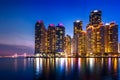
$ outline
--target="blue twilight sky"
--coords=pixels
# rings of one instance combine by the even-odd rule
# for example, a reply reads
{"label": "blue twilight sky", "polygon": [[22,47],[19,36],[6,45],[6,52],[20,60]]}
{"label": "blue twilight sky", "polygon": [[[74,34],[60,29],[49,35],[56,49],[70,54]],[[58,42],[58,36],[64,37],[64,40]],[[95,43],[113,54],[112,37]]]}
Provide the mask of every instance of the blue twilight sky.
{"label": "blue twilight sky", "polygon": [[[86,30],[86,25],[89,21],[89,15],[91,10],[97,9],[102,10],[102,19],[104,23],[114,21],[119,25],[120,25],[120,7],[119,9],[120,1],[118,0],[0,0],[0,44],[16,45],[25,46],[34,47],[34,32],[35,22],[38,20],[43,20],[47,28],[48,24],[53,23],[57,25],[59,23],[63,23],[66,29],[66,34],[73,35],[73,21],[79,19],[83,21],[83,29]],[[119,35],[120,33],[120,27],[119,29]],[[119,37],[119,41],[120,43],[120,39]]]}

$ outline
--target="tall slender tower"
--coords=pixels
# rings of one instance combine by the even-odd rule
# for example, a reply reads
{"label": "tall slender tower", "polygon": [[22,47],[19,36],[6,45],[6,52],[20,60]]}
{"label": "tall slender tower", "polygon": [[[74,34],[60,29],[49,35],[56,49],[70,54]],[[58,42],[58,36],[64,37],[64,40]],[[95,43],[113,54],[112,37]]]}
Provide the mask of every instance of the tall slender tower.
{"label": "tall slender tower", "polygon": [[54,24],[49,24],[48,29],[48,49],[49,53],[53,53],[52,54],[56,52],[56,29]]}
{"label": "tall slender tower", "polygon": [[106,25],[105,28],[105,37],[106,35],[105,40],[105,52],[108,53],[118,53],[118,25],[116,23],[112,22],[111,23]]}
{"label": "tall slender tower", "polygon": [[74,34],[72,42],[72,46],[73,46],[75,47],[71,50],[75,53],[76,53],[76,56],[83,55],[83,53],[86,53],[86,48],[85,50],[86,47],[85,46],[86,32],[82,30],[82,21],[78,20],[77,20],[73,23],[74,25]]}
{"label": "tall slender tower", "polygon": [[75,45],[74,46],[73,50],[77,57],[79,55],[80,51],[80,37],[81,39],[80,35],[82,34],[80,34],[82,30],[82,21],[78,20],[77,20],[73,23],[74,25],[74,31],[73,38],[74,44],[71,45]]}
{"label": "tall slender tower", "polygon": [[120,43],[118,43],[118,51],[120,54]]}
{"label": "tall slender tower", "polygon": [[61,23],[57,25],[56,28],[56,41],[57,39],[56,46],[56,52],[64,52],[64,43],[65,31],[65,26],[64,28],[63,23],[62,25]]}
{"label": "tall slender tower", "polygon": [[64,43],[65,48],[64,46],[64,52],[67,53],[65,54],[69,56],[70,54],[71,56],[71,37],[68,35],[66,35],[64,39],[65,39],[65,45]]}
{"label": "tall slender tower", "polygon": [[47,33],[46,35],[47,31],[44,25],[43,21],[40,20],[36,22],[35,27],[35,54],[46,53],[47,51],[46,52],[47,48],[46,45],[47,47],[46,41],[47,43],[47,35],[46,37]]}
{"label": "tall slender tower", "polygon": [[87,49],[87,53],[93,53],[92,46],[93,45],[92,42],[93,40],[92,39],[93,27],[92,25],[88,24],[86,28],[86,37],[87,41],[86,39]]}

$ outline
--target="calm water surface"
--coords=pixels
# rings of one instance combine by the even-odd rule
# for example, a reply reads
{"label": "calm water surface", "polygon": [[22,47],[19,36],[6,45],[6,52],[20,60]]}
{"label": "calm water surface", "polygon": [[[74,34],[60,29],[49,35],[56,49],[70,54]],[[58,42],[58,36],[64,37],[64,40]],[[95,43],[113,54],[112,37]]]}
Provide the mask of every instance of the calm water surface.
{"label": "calm water surface", "polygon": [[120,58],[50,58],[52,59],[48,58],[21,58],[17,59],[11,58],[0,58],[0,80],[120,80]]}

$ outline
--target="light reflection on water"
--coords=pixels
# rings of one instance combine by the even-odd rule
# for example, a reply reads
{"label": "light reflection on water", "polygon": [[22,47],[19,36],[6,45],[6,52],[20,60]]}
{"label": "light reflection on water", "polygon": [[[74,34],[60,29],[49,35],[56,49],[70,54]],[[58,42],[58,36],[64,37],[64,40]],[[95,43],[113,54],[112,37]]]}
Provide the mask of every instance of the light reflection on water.
{"label": "light reflection on water", "polygon": [[89,67],[91,72],[92,72],[94,67],[94,63],[95,61],[94,60],[96,59],[92,58],[89,58]]}
{"label": "light reflection on water", "polygon": [[[34,60],[37,65],[36,68],[36,69],[40,69],[35,71],[37,72],[35,73],[40,73],[43,75],[38,74],[37,76],[40,76],[35,79],[47,80],[51,79],[52,80],[63,80],[61,79],[72,80],[74,79],[79,80],[77,79],[84,80],[96,80],[113,79],[117,79],[118,77],[118,73],[116,73],[118,68],[118,59],[116,58],[57,58],[53,59],[55,58],[48,59],[50,58],[45,59],[43,58],[39,58]],[[37,64],[37,59],[39,61],[41,59],[41,64]],[[43,72],[42,70],[43,68]],[[119,61],[120,63],[120,60]]]}
{"label": "light reflection on water", "polygon": [[108,69],[111,70],[111,58],[108,58]]}
{"label": "light reflection on water", "polygon": [[27,58],[19,59],[15,58],[17,59],[0,59],[0,80],[120,80],[120,58]]}

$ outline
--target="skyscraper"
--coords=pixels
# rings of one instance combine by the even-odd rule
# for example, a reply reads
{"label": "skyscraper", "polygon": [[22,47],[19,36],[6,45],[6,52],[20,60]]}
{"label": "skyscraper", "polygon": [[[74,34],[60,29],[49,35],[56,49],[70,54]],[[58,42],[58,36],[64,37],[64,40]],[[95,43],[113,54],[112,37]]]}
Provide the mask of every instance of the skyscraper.
{"label": "skyscraper", "polygon": [[70,54],[71,56],[71,37],[68,35],[66,35],[64,39],[65,39],[65,42],[64,47],[65,45],[64,50],[65,54],[69,56]]}
{"label": "skyscraper", "polygon": [[76,43],[77,45],[76,41],[76,37],[73,37],[71,40],[71,51],[72,55],[76,56],[76,50],[77,48]]}
{"label": "skyscraper", "polygon": [[109,25],[111,24],[107,23],[105,25],[105,53],[108,53],[109,51]]}
{"label": "skyscraper", "polygon": [[78,20],[77,19],[74,23],[74,37],[78,32],[79,34],[82,29],[82,21]]}
{"label": "skyscraper", "polygon": [[49,24],[48,29],[48,52],[53,54],[54,53],[56,52],[56,29],[54,24]]}
{"label": "skyscraper", "polygon": [[87,41],[87,53],[93,53],[97,55],[98,55],[105,52],[105,38],[104,40],[105,36],[105,28],[102,22],[102,12],[99,10],[93,10],[90,14],[89,19],[89,23],[86,28],[87,34],[86,33]]}
{"label": "skyscraper", "polygon": [[118,52],[120,53],[120,43],[118,43],[119,48]]}
{"label": "skyscraper", "polygon": [[118,25],[116,23],[112,22],[111,23],[106,25],[105,28],[105,52],[108,53],[118,53]]}
{"label": "skyscraper", "polygon": [[80,51],[81,55],[86,55],[86,31],[84,31],[82,30],[80,34],[80,41],[79,44],[80,42],[79,48],[80,46]]}
{"label": "skyscraper", "polygon": [[73,46],[75,47],[71,49],[74,49],[72,50],[74,54],[75,52],[77,57],[78,56],[81,55],[86,52],[85,48],[85,44],[86,32],[82,30],[82,21],[78,20],[77,19],[74,23],[74,33],[72,41],[72,46]]}
{"label": "skyscraper", "polygon": [[58,52],[64,52],[64,42],[65,32],[65,28],[62,23],[61,23],[57,25],[56,28],[56,52],[60,53]]}
{"label": "skyscraper", "polygon": [[86,28],[86,39],[87,49],[87,53],[93,53],[92,48],[92,44],[93,46],[92,42],[93,40],[92,39],[92,35],[93,31],[92,33],[93,27],[93,26],[89,24],[88,24]]}
{"label": "skyscraper", "polygon": [[94,10],[90,13],[89,20],[90,24],[94,26],[95,27],[100,23],[102,19],[101,14],[102,16],[102,12],[99,10]]}
{"label": "skyscraper", "polygon": [[94,27],[93,25],[88,25],[86,29],[87,33],[87,37],[86,35],[87,39],[87,53],[93,53],[97,55],[99,53],[103,53],[106,51],[104,50],[105,48],[104,44],[105,46],[104,42],[105,44],[105,38],[104,40],[105,34],[105,29],[103,24],[101,23],[99,23],[98,26]]}
{"label": "skyscraper", "polygon": [[72,42],[73,49],[72,47],[72,52],[76,54],[73,55],[78,56],[80,48],[79,50],[79,47],[80,43],[79,45],[80,36],[79,38],[80,33],[82,30],[82,21],[78,20],[77,19],[74,23],[73,21],[74,28],[74,32]]}
{"label": "skyscraper", "polygon": [[97,28],[97,30],[96,37],[97,35],[96,42],[96,49],[97,47],[96,51],[97,49],[96,53],[102,53],[102,55],[105,51],[105,27],[102,22],[100,23],[99,24]]}
{"label": "skyscraper", "polygon": [[35,54],[46,53],[47,51],[47,43],[46,45],[47,41],[47,31],[44,25],[43,21],[40,20],[36,22],[35,27]]}

